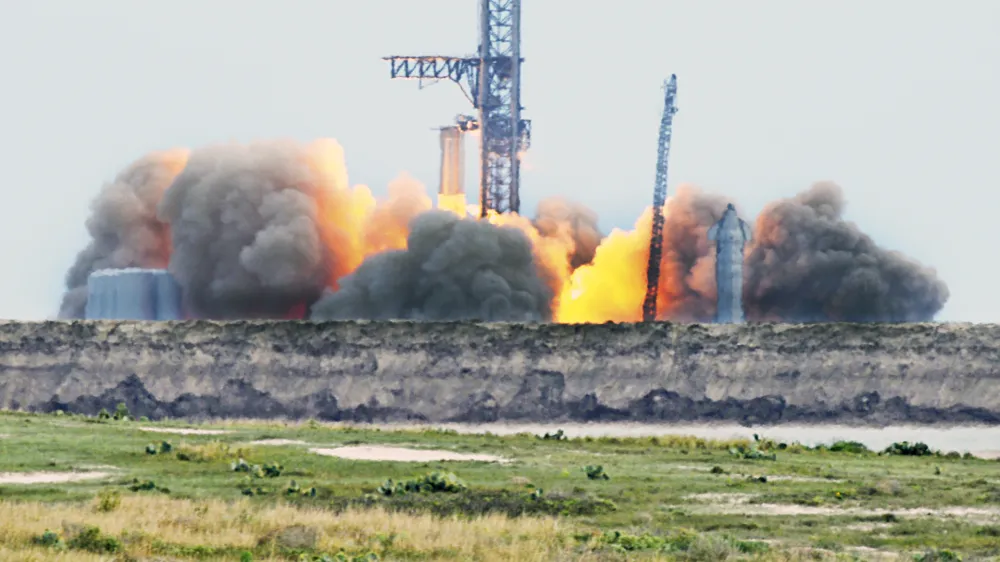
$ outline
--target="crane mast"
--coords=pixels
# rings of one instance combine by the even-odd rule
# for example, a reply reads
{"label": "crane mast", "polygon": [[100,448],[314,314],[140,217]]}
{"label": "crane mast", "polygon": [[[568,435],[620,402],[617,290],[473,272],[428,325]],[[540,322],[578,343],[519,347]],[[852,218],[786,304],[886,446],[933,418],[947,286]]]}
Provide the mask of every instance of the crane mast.
{"label": "crane mast", "polygon": [[655,321],[657,313],[657,302],[663,245],[663,231],[665,220],[663,213],[667,190],[668,163],[672,131],[672,117],[678,110],[675,104],[677,89],[676,75],[671,75],[670,79],[664,83],[665,103],[660,126],[656,172],[653,199],[653,215],[647,271],[647,288],[643,306],[643,322]]}
{"label": "crane mast", "polygon": [[520,22],[521,0],[480,0],[480,38],[477,57],[427,56],[396,56],[384,57],[390,64],[390,77],[434,81],[447,79],[457,83],[478,111],[478,127],[481,131],[480,160],[480,213],[484,218],[489,211],[518,213],[520,206],[520,157],[530,146],[531,122],[521,118],[520,76],[523,59],[520,54]]}

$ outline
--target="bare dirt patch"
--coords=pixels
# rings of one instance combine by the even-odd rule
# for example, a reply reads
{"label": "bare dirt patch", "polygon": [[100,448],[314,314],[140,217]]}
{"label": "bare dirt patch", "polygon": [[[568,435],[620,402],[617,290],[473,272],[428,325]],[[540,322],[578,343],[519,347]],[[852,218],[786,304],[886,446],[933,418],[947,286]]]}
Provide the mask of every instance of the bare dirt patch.
{"label": "bare dirt patch", "polygon": [[924,518],[954,518],[986,522],[1000,521],[1000,508],[978,508],[962,506],[946,506],[934,508],[872,509],[856,507],[843,507],[811,506],[792,504],[753,504],[748,501],[754,496],[743,494],[698,494],[685,498],[706,503],[699,505],[676,506],[693,513],[710,514],[735,514],[751,516],[873,516],[891,513],[901,517]]}
{"label": "bare dirt patch", "polygon": [[807,482],[826,482],[833,483],[844,482],[840,479],[836,479],[816,477],[811,477],[788,475],[763,475],[770,481]]}
{"label": "bare dirt patch", "polygon": [[18,473],[0,473],[0,484],[23,484],[27,485],[34,484],[66,483],[106,478],[112,475],[110,472],[52,472],[36,471],[38,472]]}
{"label": "bare dirt patch", "polygon": [[[812,477],[792,475],[781,475],[761,474],[771,481],[808,482],[827,482],[834,483],[841,482],[844,480],[819,477]],[[712,467],[703,465],[699,466],[693,465],[675,464],[677,465],[667,465],[667,467],[673,469],[681,471],[700,472],[711,472]],[[733,473],[728,475],[733,478],[741,478],[756,477],[761,475],[757,475],[738,473]]]}
{"label": "bare dirt patch", "polygon": [[256,445],[267,446],[275,446],[298,445],[308,445],[308,443],[304,441],[299,440],[283,439],[278,438],[274,439],[265,439],[252,441],[247,444],[254,446]]}
{"label": "bare dirt patch", "polygon": [[184,435],[220,435],[229,433],[229,431],[223,430],[198,429],[184,428],[167,428],[139,427],[140,431],[159,433],[166,433]]}
{"label": "bare dirt patch", "polygon": [[326,456],[331,456],[353,460],[404,462],[464,461],[493,462],[504,463],[508,460],[493,455],[479,454],[465,454],[442,450],[412,449],[399,447],[377,446],[346,446],[333,448],[310,448],[310,452]]}
{"label": "bare dirt patch", "polygon": [[705,503],[712,503],[724,505],[746,504],[755,495],[751,494],[725,493],[702,493],[689,495],[684,498],[688,500]]}

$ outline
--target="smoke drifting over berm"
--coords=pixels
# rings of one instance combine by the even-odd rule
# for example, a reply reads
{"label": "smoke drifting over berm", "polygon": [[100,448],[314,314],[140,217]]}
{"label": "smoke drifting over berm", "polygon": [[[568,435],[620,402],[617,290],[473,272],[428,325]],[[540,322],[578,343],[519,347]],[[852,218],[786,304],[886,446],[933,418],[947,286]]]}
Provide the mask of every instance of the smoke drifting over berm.
{"label": "smoke drifting over berm", "polygon": [[312,309],[312,317],[318,319],[401,319],[440,320],[481,319],[485,320],[550,321],[552,293],[537,269],[528,237],[515,228],[503,228],[443,211],[428,211],[416,217],[412,222],[406,249],[389,251],[371,256],[354,272],[341,280],[339,290],[329,292]]}
{"label": "smoke drifting over berm", "polygon": [[[601,234],[595,212],[563,198],[544,200],[532,221],[499,215],[479,221],[431,209],[431,201],[420,184],[403,175],[389,185],[389,197],[376,200],[365,186],[350,186],[341,148],[335,141],[323,140],[308,144],[279,141],[160,152],[138,159],[101,190],[92,204],[87,226],[90,237],[68,273],[60,317],[79,318],[84,314],[87,275],[102,268],[168,267],[184,290],[186,311],[189,317],[228,319],[285,317],[348,318],[470,319],[524,321],[638,321],[641,317],[650,210],[641,215],[634,230]],[[905,256],[882,248],[843,217],[844,201],[840,187],[822,182],[795,197],[773,202],[757,218],[745,262],[745,303],[748,320],[785,321],[930,321],[948,300],[948,289],[934,271]],[[715,306],[714,254],[705,234],[731,201],[684,186],[667,200],[659,311],[662,320],[711,321]]]}

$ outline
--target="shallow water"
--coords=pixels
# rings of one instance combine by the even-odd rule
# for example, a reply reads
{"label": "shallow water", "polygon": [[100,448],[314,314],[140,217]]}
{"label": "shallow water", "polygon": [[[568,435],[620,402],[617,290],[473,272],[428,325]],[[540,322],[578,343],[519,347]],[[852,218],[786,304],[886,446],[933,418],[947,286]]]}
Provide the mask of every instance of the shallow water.
{"label": "shallow water", "polygon": [[874,450],[882,450],[893,442],[904,441],[922,441],[935,450],[969,452],[978,456],[1000,458],[1000,426],[904,426],[866,427],[831,425],[790,425],[746,427],[734,424],[679,424],[587,423],[553,424],[528,424],[490,423],[478,424],[378,425],[385,428],[410,428],[429,427],[453,430],[463,433],[490,433],[503,435],[526,432],[540,435],[562,429],[568,437],[592,436],[637,437],[672,435],[691,435],[712,439],[751,438],[754,433],[778,441],[808,445],[829,444],[838,440],[851,440],[860,442]]}

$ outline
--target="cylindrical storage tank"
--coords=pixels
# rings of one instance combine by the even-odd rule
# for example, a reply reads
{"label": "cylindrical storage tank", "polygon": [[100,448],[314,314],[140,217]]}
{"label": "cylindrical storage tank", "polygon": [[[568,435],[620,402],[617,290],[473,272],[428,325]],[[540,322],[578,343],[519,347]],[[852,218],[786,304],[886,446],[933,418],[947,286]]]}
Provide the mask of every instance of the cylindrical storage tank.
{"label": "cylindrical storage tank", "polygon": [[88,280],[88,297],[86,309],[86,319],[154,320],[175,320],[181,318],[181,301],[180,288],[175,279],[166,270],[129,268],[130,269],[102,270],[92,273]]}
{"label": "cylindrical storage tank", "polygon": [[104,287],[107,276],[104,271],[98,271],[91,274],[88,278],[87,286],[88,292],[85,310],[85,318],[90,319],[102,319],[107,318],[107,293]]}
{"label": "cylindrical storage tank", "polygon": [[174,277],[170,273],[165,270],[159,270],[155,272],[155,318],[158,320],[178,320],[183,319],[182,310],[181,288]]}

